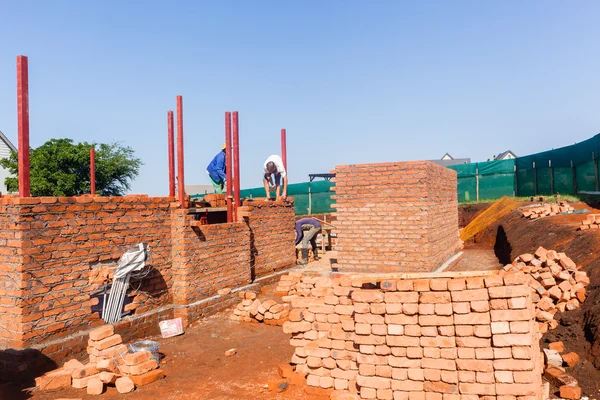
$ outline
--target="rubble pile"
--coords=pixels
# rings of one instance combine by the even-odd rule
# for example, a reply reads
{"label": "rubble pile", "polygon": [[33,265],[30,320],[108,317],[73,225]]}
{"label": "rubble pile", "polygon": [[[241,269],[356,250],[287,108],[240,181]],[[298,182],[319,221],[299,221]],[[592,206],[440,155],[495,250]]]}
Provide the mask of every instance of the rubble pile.
{"label": "rubble pile", "polygon": [[563,342],[554,342],[549,344],[548,349],[543,349],[545,364],[544,378],[559,390],[561,398],[571,400],[577,400],[581,398],[581,389],[576,379],[566,372],[565,367],[572,367],[579,363],[580,359],[577,353],[572,352],[564,354],[565,349]]}
{"label": "rubble pile", "polygon": [[90,331],[87,350],[89,357],[89,362],[84,364],[77,360],[72,359],[65,363],[62,368],[51,371],[40,377],[36,378],[36,386],[41,390],[54,390],[69,387],[80,389],[86,389],[89,395],[99,395],[105,392],[107,386],[113,386],[122,394],[132,392],[136,387],[146,385],[165,377],[163,370],[158,368],[158,361],[153,357],[152,353],[147,351],[130,353],[128,347],[123,343],[120,335],[114,333],[114,327],[110,325],[105,325]]}
{"label": "rubble pile", "polygon": [[237,321],[259,323],[264,323],[268,325],[273,325],[282,326],[288,319],[290,307],[289,304],[280,304],[273,300],[268,300],[262,301],[256,298],[256,293],[247,291],[238,293],[243,298],[242,302],[237,305],[230,318]]}
{"label": "rubble pile", "polygon": [[557,312],[562,312],[578,309],[586,297],[586,287],[591,283],[585,271],[580,271],[578,266],[565,254],[539,247],[534,254],[523,254],[516,258],[513,263],[505,266],[503,270],[513,272],[520,271],[526,273],[529,277],[529,285],[535,293],[533,299],[536,306],[536,317],[542,334],[559,326],[554,317]]}
{"label": "rubble pile", "polygon": [[530,207],[522,210],[522,215],[525,217],[533,220],[534,219],[561,214],[565,214],[572,213],[575,209],[571,206],[565,201],[561,201],[556,204],[550,204],[544,205],[537,207]]}
{"label": "rubble pile", "polygon": [[600,228],[600,214],[588,214],[585,220],[583,220],[581,226],[577,229],[579,230],[596,229]]}

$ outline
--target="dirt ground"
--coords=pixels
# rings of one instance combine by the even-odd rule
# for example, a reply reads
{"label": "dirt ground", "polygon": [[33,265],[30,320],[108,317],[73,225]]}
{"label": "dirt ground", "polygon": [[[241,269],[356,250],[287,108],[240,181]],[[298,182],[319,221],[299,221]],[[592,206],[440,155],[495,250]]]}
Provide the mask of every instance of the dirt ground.
{"label": "dirt ground", "polygon": [[[282,363],[288,363],[293,353],[293,348],[289,343],[290,334],[284,334],[281,327],[237,322],[229,320],[230,310],[199,321],[185,331],[184,335],[168,339],[152,338],[160,343],[160,352],[165,355],[161,365],[166,375],[166,379],[139,388],[133,393],[126,395],[126,399],[139,400],[187,400],[266,399],[296,400],[303,399],[324,399],[324,397],[307,394],[303,387],[291,386],[283,393],[274,393],[265,388],[269,381],[278,379],[277,366]],[[60,398],[99,398],[98,396],[88,396],[84,389],[68,389],[55,392],[32,392],[31,397],[22,396],[15,388],[3,398],[0,391],[0,398],[13,400],[28,398],[35,400],[54,400]],[[113,386],[100,397],[107,400],[125,398]],[[238,353],[229,357],[224,355],[225,351],[235,347]]]}
{"label": "dirt ground", "polygon": [[[583,361],[567,371],[578,380],[584,394],[598,398],[600,392],[600,230],[576,231],[577,228],[585,218],[585,214],[560,215],[531,221],[522,217],[519,212],[513,212],[477,236],[473,243],[467,244],[469,250],[480,249],[493,250],[495,255],[504,263],[508,263],[521,254],[534,252],[539,246],[565,253],[570,257],[588,273],[591,283],[588,287],[587,299],[579,310],[555,315],[560,324],[558,328],[547,333],[542,339],[543,344],[562,339],[568,352],[574,351],[580,355]],[[577,209],[586,209],[593,213],[600,213],[594,204],[572,204]]]}

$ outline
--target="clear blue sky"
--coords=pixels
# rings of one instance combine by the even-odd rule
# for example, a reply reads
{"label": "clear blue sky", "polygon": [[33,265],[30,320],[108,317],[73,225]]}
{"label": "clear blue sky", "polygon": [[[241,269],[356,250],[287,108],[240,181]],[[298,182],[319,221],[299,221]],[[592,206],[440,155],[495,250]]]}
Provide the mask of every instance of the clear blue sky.
{"label": "clear blue sky", "polygon": [[166,112],[175,108],[176,94],[184,95],[186,183],[209,183],[204,169],[224,141],[224,111],[237,110],[240,114],[242,187],[260,186],[262,162],[268,155],[280,152],[279,130],[288,128],[288,167],[292,183],[308,180],[308,173],[329,172],[336,164],[440,158],[445,152],[479,162],[509,148],[521,156],[583,140],[600,131],[600,2],[588,1],[290,1],[4,1],[0,9],[0,130],[16,143],[16,106],[15,57],[20,54],[29,56],[30,82],[31,145],[36,147],[52,137],[70,137],[77,141],[120,142],[132,147],[145,163],[131,192],[161,195],[167,192]]}

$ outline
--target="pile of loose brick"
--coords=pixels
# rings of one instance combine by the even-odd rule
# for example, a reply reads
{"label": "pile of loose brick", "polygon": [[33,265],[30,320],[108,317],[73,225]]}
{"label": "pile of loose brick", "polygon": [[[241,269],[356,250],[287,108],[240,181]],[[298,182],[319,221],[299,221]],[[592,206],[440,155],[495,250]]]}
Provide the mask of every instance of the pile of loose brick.
{"label": "pile of loose brick", "polygon": [[550,204],[544,205],[537,207],[530,207],[525,209],[521,211],[523,216],[530,219],[536,219],[549,216],[554,216],[560,214],[567,214],[572,213],[575,209],[571,206],[565,201],[561,201],[557,204]]}
{"label": "pile of loose brick", "polygon": [[595,229],[599,229],[600,227],[600,214],[588,214],[584,220],[583,219],[581,226],[577,229],[580,230]]}
{"label": "pile of loose brick", "polygon": [[295,297],[318,297],[323,296],[323,293],[326,292],[328,287],[330,287],[329,278],[320,276],[311,276],[305,275],[301,272],[291,272],[282,276],[275,289],[275,295],[282,296],[284,297],[284,301],[288,302]]}
{"label": "pile of loose brick", "polygon": [[118,392],[123,394],[131,392],[138,386],[143,386],[164,378],[164,372],[158,368],[158,361],[154,359],[152,353],[147,351],[129,353],[128,347],[123,343],[120,335],[114,333],[113,325],[104,325],[90,332],[87,351],[89,356],[89,363],[84,364],[74,359],[67,361],[62,368],[51,371],[40,377],[36,378],[36,386],[41,390],[54,390],[69,387],[80,389],[87,389],[87,393],[91,395],[99,395],[103,393],[108,385],[115,386]]}
{"label": "pile of loose brick", "polygon": [[565,367],[573,367],[580,362],[579,354],[573,352],[562,354],[565,350],[563,342],[554,342],[549,344],[548,349],[544,349],[545,359],[545,364],[544,378],[549,382],[559,389],[561,398],[575,400],[581,398],[581,389],[576,379],[566,372]]}
{"label": "pile of loose brick", "polygon": [[258,296],[253,292],[247,291],[238,293],[244,300],[236,306],[230,318],[237,321],[259,323],[264,323],[268,325],[274,325],[281,326],[288,320],[290,304],[280,304],[273,300],[268,300],[262,301],[256,298]]}
{"label": "pile of loose brick", "polygon": [[322,291],[319,297],[294,297],[288,322],[283,325],[284,332],[293,334],[290,343],[296,348],[292,360],[296,372],[307,375],[307,385],[335,398],[346,399],[458,400],[462,398],[510,399],[535,400],[541,395],[541,369],[538,332],[528,279],[524,273],[501,273],[469,278],[451,277],[387,280],[373,283],[368,277],[351,280],[346,276],[319,281]]}
{"label": "pile of loose brick", "polygon": [[553,250],[547,250],[540,246],[534,254],[524,254],[516,258],[512,264],[504,267],[505,271],[520,271],[526,273],[529,278],[529,285],[535,292],[533,299],[536,306],[536,318],[539,324],[540,333],[544,333],[549,329],[555,329],[559,323],[553,317],[558,312],[562,313],[566,310],[577,310],[586,297],[586,288],[590,282],[586,272],[581,270],[565,253],[559,253]]}

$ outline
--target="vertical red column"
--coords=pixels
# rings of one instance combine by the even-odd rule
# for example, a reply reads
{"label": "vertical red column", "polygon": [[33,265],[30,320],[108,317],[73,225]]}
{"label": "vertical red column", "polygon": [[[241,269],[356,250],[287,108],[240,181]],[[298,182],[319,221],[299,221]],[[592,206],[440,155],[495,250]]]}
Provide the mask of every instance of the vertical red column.
{"label": "vertical red column", "polygon": [[184,209],[185,201],[185,190],[184,167],[184,149],[183,126],[183,113],[182,96],[178,95],[176,100],[177,114],[177,153],[178,175],[178,190],[180,207]]}
{"label": "vertical red column", "polygon": [[237,222],[237,210],[240,205],[240,177],[239,154],[239,133],[238,116],[238,112],[234,111],[232,116],[233,118],[233,154],[234,176],[234,216],[233,220]]}
{"label": "vertical red column", "polygon": [[96,185],[95,164],[95,150],[92,146],[92,148],[90,148],[90,194],[95,196],[96,192]]}
{"label": "vertical red column", "polygon": [[231,117],[231,113],[226,111],[225,116],[225,127],[226,159],[226,180],[227,222],[233,222],[232,186],[232,152]]}
{"label": "vertical red column", "polygon": [[168,160],[169,182],[169,197],[175,197],[175,165],[174,142],[174,120],[173,111],[169,110],[168,113]]}
{"label": "vertical red column", "polygon": [[30,155],[29,132],[29,104],[28,81],[28,58],[25,56],[17,56],[17,100],[18,122],[18,173],[19,197],[30,197]]}
{"label": "vertical red column", "polygon": [[284,167],[286,170],[286,174],[288,173],[287,168],[287,160],[286,141],[286,129],[281,129],[281,144],[282,148],[281,155]]}

